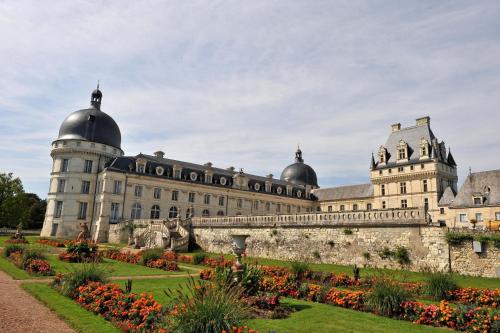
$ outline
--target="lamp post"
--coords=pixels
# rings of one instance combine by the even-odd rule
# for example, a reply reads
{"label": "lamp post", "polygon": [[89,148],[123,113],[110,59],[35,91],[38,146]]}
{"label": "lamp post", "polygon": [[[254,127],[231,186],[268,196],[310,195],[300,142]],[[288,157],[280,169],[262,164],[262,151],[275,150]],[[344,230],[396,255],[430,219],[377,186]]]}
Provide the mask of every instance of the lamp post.
{"label": "lamp post", "polygon": [[244,252],[245,252],[246,248],[246,238],[250,236],[248,235],[231,235],[233,241],[232,246],[233,253],[235,254],[236,259],[235,263],[232,268],[234,273],[236,274],[236,279],[235,277],[236,282],[240,282],[241,280],[241,275],[243,271],[243,266],[241,262],[241,257]]}

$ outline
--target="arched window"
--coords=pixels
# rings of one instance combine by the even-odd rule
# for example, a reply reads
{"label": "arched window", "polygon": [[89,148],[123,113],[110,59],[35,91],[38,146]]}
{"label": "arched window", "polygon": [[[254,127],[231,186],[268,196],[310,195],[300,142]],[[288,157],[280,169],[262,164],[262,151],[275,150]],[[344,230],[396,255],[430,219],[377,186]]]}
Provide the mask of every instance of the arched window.
{"label": "arched window", "polygon": [[208,217],[210,214],[209,210],[208,209],[204,209],[202,212],[202,216],[204,217]]}
{"label": "arched window", "polygon": [[169,213],[169,218],[176,218],[178,213],[177,207],[174,206],[170,208]]}
{"label": "arched window", "polygon": [[194,208],[188,208],[186,211],[186,218],[190,218],[190,217],[194,216]]}
{"label": "arched window", "polygon": [[141,213],[142,209],[140,204],[138,203],[134,203],[132,207],[131,214],[131,218],[134,219],[140,219],[141,217]]}
{"label": "arched window", "polygon": [[150,219],[159,219],[160,217],[160,209],[159,205],[153,205],[151,209]]}
{"label": "arched window", "polygon": [[222,211],[218,211],[217,214],[217,216],[224,216],[224,212]]}

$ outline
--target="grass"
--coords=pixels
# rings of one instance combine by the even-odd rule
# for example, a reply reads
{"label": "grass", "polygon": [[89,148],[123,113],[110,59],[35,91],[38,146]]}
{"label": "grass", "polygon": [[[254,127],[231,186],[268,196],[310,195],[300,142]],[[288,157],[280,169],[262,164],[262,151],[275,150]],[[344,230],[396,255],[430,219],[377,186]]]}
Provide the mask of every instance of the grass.
{"label": "grass", "polygon": [[[415,272],[404,270],[397,270],[374,268],[367,267],[365,268],[360,267],[361,269],[361,277],[383,275],[388,275],[392,279],[405,282],[426,282],[426,274],[421,272]],[[459,287],[486,288],[493,289],[500,288],[500,278],[490,278],[469,276],[454,274],[452,276]],[[326,264],[308,263],[310,269],[316,271],[342,273],[352,276],[352,266],[339,265],[335,264]],[[246,257],[244,260],[248,263],[253,263],[257,262],[260,265],[265,265],[287,267],[291,268],[292,262],[263,258]],[[213,257],[220,257],[220,254],[211,253],[207,253],[208,256]],[[234,255],[226,254],[223,256],[228,259],[233,259]],[[185,253],[188,255],[193,255],[190,253]]]}
{"label": "grass", "polygon": [[5,258],[1,257],[0,258],[0,270],[4,271],[6,273],[14,279],[20,280],[21,279],[29,279],[34,278],[25,271],[20,269],[16,266],[10,261]]}
{"label": "grass", "polygon": [[[37,236],[25,236],[25,237],[31,245],[32,244],[36,244],[36,240],[37,240],[41,237]],[[5,240],[10,239],[11,236],[0,236],[0,247],[4,247],[5,245]]]}
{"label": "grass", "polygon": [[[132,287],[132,292],[139,294],[145,292],[153,294],[155,299],[162,304],[166,304],[170,301],[166,294],[165,296],[164,290],[170,289],[175,290],[173,289],[183,288],[187,283],[188,279],[184,277],[175,278],[173,276],[172,278],[158,279],[149,279],[133,280]],[[126,281],[112,281],[113,283],[117,283],[122,288],[124,288]]]}
{"label": "grass", "polygon": [[298,311],[291,314],[291,316],[285,319],[274,320],[268,319],[255,319],[248,322],[250,328],[265,332],[273,331],[282,333],[285,332],[304,333],[309,332],[358,332],[385,333],[389,332],[393,333],[402,332],[438,332],[451,331],[446,329],[413,324],[407,321],[403,321],[377,316],[373,314],[346,309],[329,305],[291,299],[285,299],[283,303],[294,307]]}
{"label": "grass", "polygon": [[46,306],[57,314],[57,316],[65,321],[78,332],[85,333],[110,332],[121,332],[121,331],[103,318],[92,313],[86,310],[70,299],[61,295],[46,284],[38,283],[27,283],[22,284],[22,288],[39,300]]}

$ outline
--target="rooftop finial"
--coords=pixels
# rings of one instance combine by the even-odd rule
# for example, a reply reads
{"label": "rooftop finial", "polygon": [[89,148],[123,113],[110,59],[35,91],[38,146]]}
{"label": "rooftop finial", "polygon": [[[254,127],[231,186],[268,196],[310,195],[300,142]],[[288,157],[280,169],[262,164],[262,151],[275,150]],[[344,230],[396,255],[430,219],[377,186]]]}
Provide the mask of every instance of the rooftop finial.
{"label": "rooftop finial", "polygon": [[303,163],[302,152],[298,146],[296,153],[295,154],[295,161],[301,163]]}
{"label": "rooftop finial", "polygon": [[97,109],[100,110],[101,103],[102,97],[102,93],[99,89],[99,79],[97,83],[97,88],[92,92],[91,97],[91,105]]}
{"label": "rooftop finial", "polygon": [[99,88],[99,81],[98,79],[97,86],[97,91]]}

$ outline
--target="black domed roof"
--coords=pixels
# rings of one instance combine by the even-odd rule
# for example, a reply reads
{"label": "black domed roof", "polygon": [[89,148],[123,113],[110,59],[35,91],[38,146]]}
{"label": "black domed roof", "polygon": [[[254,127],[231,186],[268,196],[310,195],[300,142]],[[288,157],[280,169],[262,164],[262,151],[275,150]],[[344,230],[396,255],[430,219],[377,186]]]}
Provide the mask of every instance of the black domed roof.
{"label": "black domed roof", "polygon": [[286,167],[283,171],[280,178],[282,180],[290,182],[297,185],[309,185],[315,187],[319,187],[317,183],[317,176],[313,168],[303,162],[301,149],[298,149],[296,153],[296,162]]}
{"label": "black domed roof", "polygon": [[74,112],[68,115],[61,125],[59,131],[58,140],[71,139],[84,140],[109,145],[117,148],[121,148],[121,132],[116,122],[108,115],[100,110],[100,108],[102,93],[97,88],[92,94],[91,107]]}

